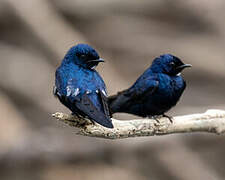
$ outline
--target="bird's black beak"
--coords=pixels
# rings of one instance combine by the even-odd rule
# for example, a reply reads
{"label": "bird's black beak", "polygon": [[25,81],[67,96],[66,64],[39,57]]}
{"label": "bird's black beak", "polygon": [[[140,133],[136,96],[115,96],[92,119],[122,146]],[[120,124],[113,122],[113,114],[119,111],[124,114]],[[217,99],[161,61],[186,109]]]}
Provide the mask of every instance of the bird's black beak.
{"label": "bird's black beak", "polygon": [[100,58],[99,57],[98,62],[105,62],[104,59]]}
{"label": "bird's black beak", "polygon": [[97,62],[95,63],[105,62],[104,59],[100,58],[98,59],[96,59],[88,61],[88,63]]}
{"label": "bird's black beak", "polygon": [[100,58],[99,59],[95,59],[87,61],[87,64],[89,68],[94,69],[100,62],[104,62],[104,59]]}
{"label": "bird's black beak", "polygon": [[192,65],[190,64],[184,64],[182,65],[177,67],[176,70],[181,71],[185,68],[192,67]]}

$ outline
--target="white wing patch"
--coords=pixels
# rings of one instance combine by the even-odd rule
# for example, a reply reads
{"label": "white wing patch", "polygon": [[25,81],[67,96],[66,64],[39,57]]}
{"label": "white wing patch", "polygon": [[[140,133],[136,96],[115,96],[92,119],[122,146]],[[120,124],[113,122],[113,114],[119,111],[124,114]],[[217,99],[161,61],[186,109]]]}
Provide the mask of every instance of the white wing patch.
{"label": "white wing patch", "polygon": [[66,96],[70,96],[72,94],[72,90],[70,86],[67,86],[66,89],[67,93]]}
{"label": "white wing patch", "polygon": [[74,94],[73,92],[73,96],[77,96],[80,92],[79,88],[76,88]]}
{"label": "white wing patch", "polygon": [[87,90],[86,93],[87,94],[89,94],[93,92],[91,90]]}
{"label": "white wing patch", "polygon": [[105,90],[101,90],[103,94],[107,97],[107,94]]}

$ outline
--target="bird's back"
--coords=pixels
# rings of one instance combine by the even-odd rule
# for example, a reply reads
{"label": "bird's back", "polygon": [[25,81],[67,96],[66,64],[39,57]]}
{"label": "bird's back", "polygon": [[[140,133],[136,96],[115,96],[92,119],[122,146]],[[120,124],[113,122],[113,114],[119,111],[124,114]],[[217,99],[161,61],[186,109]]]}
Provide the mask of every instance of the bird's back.
{"label": "bird's back", "polygon": [[[83,94],[87,93],[90,98],[96,106],[97,107],[102,111],[100,101],[96,93],[99,90],[106,91],[105,89],[105,85],[102,79],[99,75],[95,70],[91,70],[91,71],[78,66],[73,66],[73,69],[69,66],[61,66],[57,69],[56,74],[56,86],[59,93],[65,96],[70,96],[72,101],[76,101],[76,98],[80,98]],[[71,106],[70,109],[72,108]]]}
{"label": "bird's back", "polygon": [[[113,96],[109,97],[109,102],[110,108],[113,113],[118,112],[125,112],[144,117],[149,116],[160,115],[168,111],[171,107],[175,106],[185,88],[185,82],[181,76],[177,76],[171,77],[167,75],[163,74],[153,74],[155,73],[148,74],[144,73],[134,84],[133,86],[128,89]],[[153,82],[158,82],[153,87],[155,88],[150,88],[143,93],[138,96],[134,96],[134,93],[138,93],[141,87],[152,87]],[[149,78],[151,79],[149,82]]]}

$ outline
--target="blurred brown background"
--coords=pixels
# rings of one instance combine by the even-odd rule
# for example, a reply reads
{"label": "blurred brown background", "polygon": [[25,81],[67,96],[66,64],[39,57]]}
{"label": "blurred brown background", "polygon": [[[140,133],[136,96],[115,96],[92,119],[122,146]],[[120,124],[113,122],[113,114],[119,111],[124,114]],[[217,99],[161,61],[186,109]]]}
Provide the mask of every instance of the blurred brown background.
{"label": "blurred brown background", "polygon": [[[83,137],[75,135],[76,129],[68,127],[52,119],[50,114],[57,111],[68,112],[52,95],[52,87],[54,83],[54,72],[68,48],[77,43],[88,43],[98,50],[100,54],[107,62],[97,67],[108,87],[109,95],[131,85],[136,79],[151,63],[153,58],[163,53],[171,53],[181,58],[184,62],[193,64],[193,68],[186,70],[183,74],[187,82],[187,88],[178,105],[168,113],[172,115],[178,115],[203,112],[210,108],[224,109],[225,87],[225,21],[225,2],[221,0],[189,0],[185,1],[173,0],[126,0],[122,1],[86,0],[0,0],[0,7],[0,129],[0,180],[51,180],[70,179],[95,180],[99,179],[112,180],[116,179],[143,180],[178,180],[201,179],[219,180],[225,179],[225,138],[207,134],[194,134],[172,135],[157,137],[137,138],[112,141],[94,138]],[[136,118],[124,114],[119,114],[115,116],[121,119]]]}

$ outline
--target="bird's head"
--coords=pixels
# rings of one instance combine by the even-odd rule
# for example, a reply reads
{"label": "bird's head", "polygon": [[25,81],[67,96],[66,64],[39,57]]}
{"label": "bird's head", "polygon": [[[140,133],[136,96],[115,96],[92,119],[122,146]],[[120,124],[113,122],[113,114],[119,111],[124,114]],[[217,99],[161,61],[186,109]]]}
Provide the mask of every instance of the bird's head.
{"label": "bird's head", "polygon": [[77,45],[72,47],[67,53],[64,59],[65,62],[71,62],[77,65],[79,65],[85,68],[92,69],[94,69],[100,62],[104,62],[105,61],[101,58],[99,56],[95,49],[90,46],[86,44],[77,44]]}
{"label": "bird's head", "polygon": [[152,61],[151,70],[155,73],[163,73],[169,75],[175,75],[179,74],[182,70],[188,67],[192,67],[191,66],[190,64],[185,64],[177,57],[170,54],[164,54],[154,59],[153,63]]}

